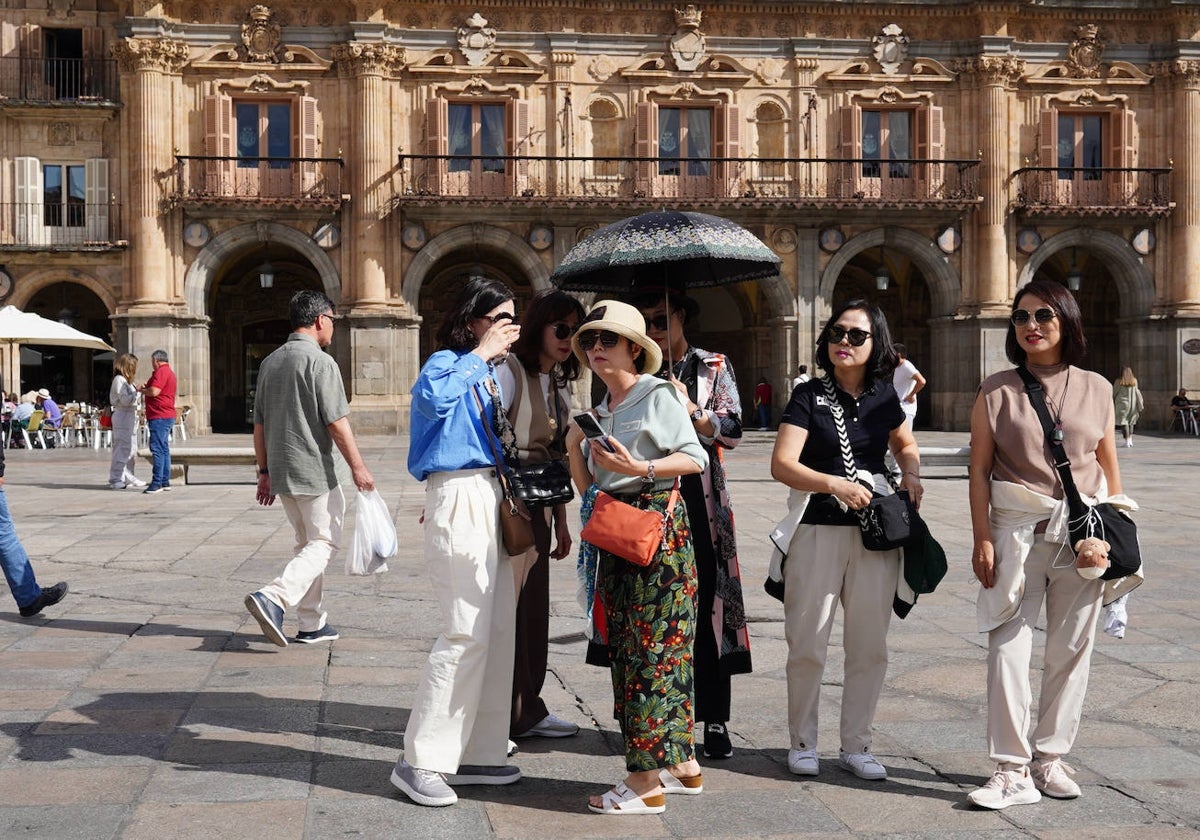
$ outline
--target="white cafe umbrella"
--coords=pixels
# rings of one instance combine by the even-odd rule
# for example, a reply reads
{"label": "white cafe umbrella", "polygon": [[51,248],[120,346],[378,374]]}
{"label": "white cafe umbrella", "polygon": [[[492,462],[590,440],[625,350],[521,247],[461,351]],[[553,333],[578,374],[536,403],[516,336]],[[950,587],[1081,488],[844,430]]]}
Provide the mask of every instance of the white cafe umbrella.
{"label": "white cafe umbrella", "polygon": [[101,351],[106,351],[114,349],[101,339],[75,329],[65,324],[42,317],[36,314],[22,311],[11,305],[0,308],[0,341],[7,345],[7,351],[5,355],[4,388],[8,393],[19,389],[19,367],[13,364],[17,356],[15,349],[19,345],[28,344],[76,347]]}

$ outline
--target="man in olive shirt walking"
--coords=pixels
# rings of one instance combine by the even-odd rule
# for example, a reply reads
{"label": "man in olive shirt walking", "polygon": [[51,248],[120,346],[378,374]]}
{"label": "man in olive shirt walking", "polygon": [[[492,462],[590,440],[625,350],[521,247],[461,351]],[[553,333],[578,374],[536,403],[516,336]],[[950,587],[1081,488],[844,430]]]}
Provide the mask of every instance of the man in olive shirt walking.
{"label": "man in olive shirt walking", "polygon": [[282,627],[285,610],[296,608],[299,621],[298,642],[307,643],[338,639],[338,632],[328,625],[322,606],[323,572],[340,542],[346,503],[341,484],[349,477],[360,491],[374,489],[374,479],[362,460],[348,421],[349,408],[338,365],[323,349],[331,343],[336,321],[331,300],[323,293],[305,290],[294,295],[288,307],[292,332],[285,343],[261,362],[254,407],[254,446],[259,473],[256,494],[259,505],[272,505],[277,494],[295,531],[298,551],[277,579],[245,597],[245,605],[269,641],[282,648],[288,645]]}

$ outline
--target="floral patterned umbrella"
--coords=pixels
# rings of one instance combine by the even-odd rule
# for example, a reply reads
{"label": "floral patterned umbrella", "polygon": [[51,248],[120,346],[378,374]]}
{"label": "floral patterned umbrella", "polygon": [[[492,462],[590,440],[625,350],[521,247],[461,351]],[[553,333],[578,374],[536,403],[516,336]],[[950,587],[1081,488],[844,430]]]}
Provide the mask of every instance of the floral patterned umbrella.
{"label": "floral patterned umbrella", "polygon": [[748,230],[727,219],[696,212],[663,210],[631,217],[606,226],[576,244],[565,256],[552,275],[554,282],[565,290],[628,293],[639,287],[701,287],[736,283],[773,276],[778,273],[780,258]]}

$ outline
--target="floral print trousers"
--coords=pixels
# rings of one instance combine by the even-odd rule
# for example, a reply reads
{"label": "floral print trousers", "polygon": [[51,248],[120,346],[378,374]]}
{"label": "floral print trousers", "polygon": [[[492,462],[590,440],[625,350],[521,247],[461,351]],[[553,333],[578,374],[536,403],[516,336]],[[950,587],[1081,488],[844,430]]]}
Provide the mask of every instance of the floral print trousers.
{"label": "floral print trousers", "polygon": [[[694,757],[694,689],[693,644],[695,635],[697,583],[693,547],[684,503],[678,502],[664,546],[648,566],[642,567],[600,550],[599,596],[604,608],[608,641],[612,655],[611,672],[614,694],[614,717],[620,724],[625,743],[627,768],[630,772],[651,770],[686,762]],[[638,507],[665,510],[669,490],[641,496]]]}

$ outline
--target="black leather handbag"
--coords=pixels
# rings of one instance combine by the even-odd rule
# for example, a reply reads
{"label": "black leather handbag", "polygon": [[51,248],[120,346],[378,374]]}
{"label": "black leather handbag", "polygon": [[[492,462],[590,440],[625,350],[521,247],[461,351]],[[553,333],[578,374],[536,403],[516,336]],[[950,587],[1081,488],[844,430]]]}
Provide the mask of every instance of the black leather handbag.
{"label": "black leather handbag", "polygon": [[860,516],[860,522],[864,549],[875,551],[884,551],[901,547],[909,543],[913,536],[912,524],[918,518],[907,490],[898,490],[890,495],[874,497],[866,508],[864,516]]}
{"label": "black leather handbag", "polygon": [[509,481],[515,496],[531,509],[552,506],[569,502],[575,497],[569,470],[562,460],[550,460],[542,463],[526,465],[510,470]]}

